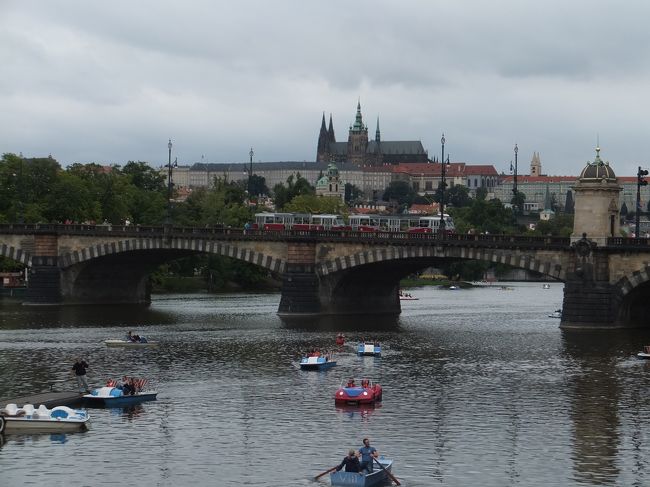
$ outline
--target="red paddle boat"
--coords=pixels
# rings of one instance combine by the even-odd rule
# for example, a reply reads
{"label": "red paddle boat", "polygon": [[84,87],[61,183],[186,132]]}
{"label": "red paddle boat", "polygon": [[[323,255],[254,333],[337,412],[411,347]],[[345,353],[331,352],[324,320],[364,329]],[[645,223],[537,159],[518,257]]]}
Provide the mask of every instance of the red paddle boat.
{"label": "red paddle boat", "polygon": [[334,394],[335,405],[371,405],[382,400],[382,387],[378,384],[366,378],[359,380],[351,378],[350,380],[344,381]]}

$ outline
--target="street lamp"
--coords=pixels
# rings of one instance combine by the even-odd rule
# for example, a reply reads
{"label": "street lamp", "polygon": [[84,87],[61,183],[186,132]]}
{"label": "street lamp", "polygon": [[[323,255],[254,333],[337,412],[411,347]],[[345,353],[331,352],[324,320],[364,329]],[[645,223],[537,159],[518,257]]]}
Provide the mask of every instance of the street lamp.
{"label": "street lamp", "polygon": [[446,225],[444,213],[445,198],[446,178],[446,166],[450,165],[449,158],[449,154],[445,162],[444,155],[444,148],[446,140],[443,132],[441,139],[442,152],[441,165],[442,163],[441,172],[441,195],[439,207],[440,207],[440,218],[439,233],[440,237],[444,239],[446,235]]}
{"label": "street lamp", "polygon": [[171,158],[172,144],[171,139],[169,139],[168,146],[168,192],[167,197],[168,201],[167,210],[166,224],[171,226],[172,222],[172,191],[173,187],[172,176],[172,168],[177,165],[176,160],[172,166]]}
{"label": "street lamp", "polygon": [[248,185],[249,200],[250,202],[252,195],[252,180],[251,180],[253,172],[253,160],[254,152],[252,146],[249,152],[250,162],[248,174],[248,182],[247,187]]}
{"label": "street lamp", "polygon": [[635,238],[639,238],[640,226],[641,199],[640,198],[640,187],[648,184],[648,182],[645,178],[648,174],[648,170],[643,170],[639,165],[637,175],[637,190],[636,201],[635,224]]}
{"label": "street lamp", "polygon": [[518,200],[517,195],[518,195],[517,180],[518,157],[518,147],[516,143],[514,147],[515,163],[514,168],[513,191],[513,204],[515,216],[517,212],[517,204]]}

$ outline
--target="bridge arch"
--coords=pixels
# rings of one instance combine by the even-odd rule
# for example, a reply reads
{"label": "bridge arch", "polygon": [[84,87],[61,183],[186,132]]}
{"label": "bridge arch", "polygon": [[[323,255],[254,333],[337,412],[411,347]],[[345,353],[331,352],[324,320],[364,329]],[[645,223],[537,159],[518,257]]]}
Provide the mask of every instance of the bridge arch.
{"label": "bridge arch", "polygon": [[200,252],[229,257],[251,263],[268,269],[274,272],[283,273],[286,266],[286,260],[259,252],[253,249],[235,245],[231,242],[227,243],[201,239],[169,239],[161,237],[159,238],[146,238],[128,239],[106,243],[101,243],[65,253],[60,258],[60,267],[65,269],[72,266],[106,256],[129,252],[147,250]]}
{"label": "bridge arch", "polygon": [[0,244],[0,256],[9,258],[13,260],[21,263],[27,266],[31,266],[31,257],[30,253],[6,244]]}
{"label": "bridge arch", "polygon": [[518,250],[506,251],[487,248],[458,247],[410,246],[408,247],[395,247],[377,248],[358,252],[351,255],[338,257],[320,264],[316,269],[319,276],[325,276],[364,265],[375,263],[409,259],[446,258],[470,260],[478,260],[504,264],[511,266],[541,273],[562,281],[566,280],[566,271],[560,263],[539,259],[533,255]]}
{"label": "bridge arch", "polygon": [[645,265],[642,269],[624,276],[613,284],[614,289],[614,293],[618,302],[618,309],[616,318],[617,324],[622,326],[641,327],[649,327],[648,318],[650,314],[650,265]]}

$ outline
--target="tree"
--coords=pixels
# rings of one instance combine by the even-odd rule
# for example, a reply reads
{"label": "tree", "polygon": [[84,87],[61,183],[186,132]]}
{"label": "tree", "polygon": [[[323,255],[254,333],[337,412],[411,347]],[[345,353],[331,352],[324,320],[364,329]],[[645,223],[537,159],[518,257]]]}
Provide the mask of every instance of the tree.
{"label": "tree", "polygon": [[122,173],[126,175],[134,186],[139,189],[150,191],[156,191],[163,192],[167,191],[166,178],[158,171],[151,167],[148,163],[141,161],[129,161],[122,170]]}
{"label": "tree", "polygon": [[345,202],[349,204],[354,202],[358,200],[362,196],[363,192],[355,185],[350,183],[345,183]]}
{"label": "tree", "polygon": [[265,177],[254,174],[250,177],[250,182],[247,182],[248,189],[252,196],[267,195],[269,194],[269,190],[266,184]]}
{"label": "tree", "polygon": [[516,210],[517,214],[521,215],[523,213],[524,209],[525,198],[525,194],[519,191],[517,191],[513,196],[511,200],[511,203],[514,209]]}
{"label": "tree", "polygon": [[301,195],[315,194],[315,188],[309,184],[309,183],[306,179],[301,177],[300,173],[297,173],[295,179],[292,173],[287,179],[287,186],[278,183],[273,189],[275,206],[277,210],[282,210],[294,197]]}
{"label": "tree", "polygon": [[298,213],[323,214],[341,214],[344,210],[344,203],[340,198],[334,197],[321,197],[314,195],[300,195],[293,198],[284,208],[287,212]]}
{"label": "tree", "polygon": [[455,207],[462,207],[470,205],[472,201],[471,197],[469,195],[469,189],[465,186],[459,185],[455,185],[449,188],[448,188],[446,197],[447,203]]}
{"label": "tree", "polygon": [[387,201],[396,200],[399,205],[405,205],[410,206],[413,202],[417,194],[415,191],[407,181],[397,180],[399,181],[392,181],[386,189],[382,198]]}
{"label": "tree", "polygon": [[481,186],[476,189],[476,199],[481,200],[485,200],[487,197],[488,191],[486,187],[485,186]]}

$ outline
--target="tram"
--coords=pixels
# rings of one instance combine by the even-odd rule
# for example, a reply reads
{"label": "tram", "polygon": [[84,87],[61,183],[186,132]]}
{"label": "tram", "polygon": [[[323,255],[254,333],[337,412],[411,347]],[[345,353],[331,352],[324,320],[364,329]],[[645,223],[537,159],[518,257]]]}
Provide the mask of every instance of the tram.
{"label": "tram", "polygon": [[[297,230],[307,231],[314,230],[352,231],[359,232],[379,232],[438,233],[440,225],[440,215],[349,215],[349,224],[345,223],[342,215],[328,214],[276,213],[266,212],[256,214],[253,228],[268,231]],[[449,215],[445,213],[445,232],[451,234],[455,232],[453,220]]]}
{"label": "tram", "polygon": [[[370,232],[386,231],[391,232],[424,233],[438,233],[441,219],[440,215],[431,215],[427,216],[421,215],[354,215],[349,217],[349,225],[353,231]],[[455,229],[453,221],[450,215],[444,213],[445,229],[446,233],[455,233]]]}
{"label": "tram", "polygon": [[350,230],[350,226],[346,225],[341,215],[327,214],[277,213],[266,212],[255,214],[255,223],[253,228],[269,231],[278,231],[291,229],[296,230]]}

